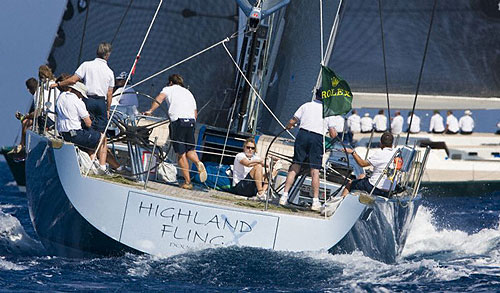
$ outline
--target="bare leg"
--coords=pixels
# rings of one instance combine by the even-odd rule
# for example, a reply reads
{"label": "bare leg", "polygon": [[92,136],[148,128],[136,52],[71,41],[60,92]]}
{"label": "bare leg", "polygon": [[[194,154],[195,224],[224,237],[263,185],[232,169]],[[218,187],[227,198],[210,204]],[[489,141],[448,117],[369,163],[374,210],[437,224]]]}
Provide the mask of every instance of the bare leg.
{"label": "bare leg", "polygon": [[108,149],[107,157],[106,159],[107,163],[112,167],[110,168],[116,169],[120,167],[120,165],[116,159],[111,153],[111,150]]}
{"label": "bare leg", "polygon": [[186,153],[187,160],[188,159],[196,164],[200,161],[197,155],[196,151],[192,150],[191,150]]}
{"label": "bare leg", "polygon": [[20,145],[23,147],[25,146],[26,138],[26,132],[28,128],[32,125],[32,119],[25,119],[22,123],[22,132]]}
{"label": "bare leg", "polygon": [[182,153],[184,154],[177,154],[178,160],[178,165],[180,166],[182,174],[185,180],[186,185],[187,184],[190,184],[189,165],[189,164],[186,153]]}
{"label": "bare leg", "polygon": [[344,197],[349,193],[351,188],[351,183],[353,182],[348,182],[344,189],[342,193],[342,197]]}
{"label": "bare leg", "polygon": [[313,197],[315,198],[319,198],[319,188],[320,184],[319,177],[319,169],[317,169],[311,168],[310,172],[312,180],[311,183],[313,191]]}
{"label": "bare leg", "polygon": [[292,186],[294,181],[297,174],[300,170],[300,165],[298,164],[292,164],[289,169],[285,184],[284,191],[286,193],[288,193]]}
{"label": "bare leg", "polygon": [[250,172],[250,176],[253,178],[257,188],[259,194],[265,190],[263,184],[263,179],[262,166],[260,165],[255,165]]}
{"label": "bare leg", "polygon": [[107,140],[105,136],[104,138],[104,134],[101,134],[101,138],[102,142],[100,147],[97,151],[99,162],[100,165],[103,166],[106,164],[107,154]]}

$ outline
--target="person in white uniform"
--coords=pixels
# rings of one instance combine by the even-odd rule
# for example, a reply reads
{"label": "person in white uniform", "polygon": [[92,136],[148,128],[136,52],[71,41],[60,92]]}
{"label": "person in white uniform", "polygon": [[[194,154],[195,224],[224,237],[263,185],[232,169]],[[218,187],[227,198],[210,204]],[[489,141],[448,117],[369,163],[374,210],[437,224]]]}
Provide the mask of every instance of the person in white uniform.
{"label": "person in white uniform", "polygon": [[139,105],[138,101],[138,97],[136,93],[133,88],[127,88],[124,92],[124,87],[126,80],[128,77],[128,72],[121,72],[119,76],[116,77],[115,82],[115,86],[112,98],[111,106],[135,106],[137,109]]}
{"label": "person in white uniform", "polygon": [[[383,172],[393,157],[395,152],[392,148],[394,138],[392,134],[386,131],[381,137],[380,141],[381,145],[381,148],[371,153],[367,160],[364,159],[352,149],[348,148],[346,150],[347,153],[352,155],[357,164],[362,167],[372,166],[373,168],[372,176],[354,180],[346,185],[342,195],[345,197],[350,191],[357,190],[361,190],[369,193],[373,190],[373,195],[375,195],[387,197],[392,185],[392,191],[395,187]],[[380,176],[383,176],[378,183],[377,182]]]}
{"label": "person in white uniform", "polygon": [[461,117],[459,121],[459,123],[460,133],[463,134],[467,135],[472,134],[474,127],[474,121],[472,117],[471,118],[472,112],[469,110],[465,110],[464,112],[464,116]]}
{"label": "person in white uniform", "polygon": [[248,197],[255,197],[260,200],[265,200],[265,195],[268,185],[263,172],[263,168],[264,160],[256,155],[256,144],[254,138],[247,138],[243,145],[243,152],[238,153],[235,157],[233,165],[233,187],[232,191],[236,194]]}
{"label": "person in white uniform", "polygon": [[403,129],[404,119],[401,115],[400,111],[396,111],[395,114],[396,115],[392,118],[391,127],[391,131],[393,135],[397,135],[401,134]]}
{"label": "person in white uniform", "polygon": [[384,113],[384,111],[382,108],[378,113],[373,119],[373,123],[375,128],[375,132],[382,133],[386,131],[387,129],[387,118]]}
{"label": "person in white uniform", "polygon": [[[415,134],[420,132],[420,117],[419,117],[411,111],[408,113],[407,122],[409,126],[408,127],[408,131],[411,133]],[[410,126],[410,122],[411,120],[411,124]],[[412,118],[413,115],[413,120]]]}
{"label": "person in white uniform", "polygon": [[299,132],[295,140],[293,162],[289,169],[285,184],[284,191],[279,202],[282,205],[286,205],[288,201],[288,193],[294,183],[296,175],[300,172],[301,165],[306,164],[310,167],[311,183],[313,191],[313,202],[311,208],[314,211],[320,211],[321,205],[319,201],[319,171],[322,167],[323,147],[323,135],[325,130],[327,130],[331,138],[337,137],[337,133],[335,129],[335,120],[330,117],[323,119],[323,107],[321,99],[321,90],[316,90],[316,100],[301,105],[285,127],[290,130],[299,122]]}
{"label": "person in white uniform", "polygon": [[[84,84],[80,82],[78,82],[69,86],[69,90],[61,92],[57,100],[57,105],[56,109],[58,117],[57,124],[57,129],[64,139],[64,140],[72,143],[90,153],[92,160],[95,153],[95,151],[103,134],[92,128],[91,127],[92,122],[90,116],[82,99],[87,97],[87,90]],[[99,153],[98,156],[100,167],[98,170],[102,174],[107,174],[106,161],[106,156]],[[88,129],[82,129],[82,120],[87,128]]]}
{"label": "person in white uniform", "polygon": [[348,126],[347,133],[347,139],[348,143],[352,144],[353,142],[354,134],[360,133],[361,131],[361,121],[360,123],[361,117],[357,114],[357,110],[353,109],[350,116],[347,119],[347,128]]}
{"label": "person in white uniform", "polygon": [[444,132],[445,130],[443,119],[438,110],[434,110],[434,113],[432,117],[431,118],[430,123],[429,132],[434,133],[440,134]]}
{"label": "person in white uniform", "polygon": [[112,100],[112,96],[114,85],[114,73],[109,67],[107,62],[110,56],[112,49],[111,43],[100,43],[96,53],[97,57],[93,60],[84,62],[79,66],[74,75],[67,79],[59,83],[59,86],[68,86],[82,80],[88,90],[87,94],[87,98],[83,100],[91,116],[92,123],[92,127],[98,131],[104,133],[108,120],[109,112]]}
{"label": "person in white uniform", "polygon": [[365,113],[363,118],[362,116],[361,120],[360,118],[361,133],[368,133],[372,131],[373,127],[373,119],[371,118],[369,113]]}
{"label": "person in white uniform", "polygon": [[459,126],[458,119],[454,116],[452,111],[447,111],[446,126],[445,134],[457,134],[459,131]]}
{"label": "person in white uniform", "polygon": [[191,92],[184,86],[183,78],[178,74],[169,75],[168,83],[152,103],[150,109],[143,114],[147,115],[151,115],[159,106],[162,102],[166,100],[168,107],[168,113],[170,120],[170,137],[174,150],[177,155],[178,163],[185,181],[180,188],[189,189],[193,189],[189,172],[189,160],[196,164],[199,174],[200,181],[205,182],[207,178],[207,173],[203,164],[199,159],[195,150],[195,125],[197,117],[197,108],[195,99]]}

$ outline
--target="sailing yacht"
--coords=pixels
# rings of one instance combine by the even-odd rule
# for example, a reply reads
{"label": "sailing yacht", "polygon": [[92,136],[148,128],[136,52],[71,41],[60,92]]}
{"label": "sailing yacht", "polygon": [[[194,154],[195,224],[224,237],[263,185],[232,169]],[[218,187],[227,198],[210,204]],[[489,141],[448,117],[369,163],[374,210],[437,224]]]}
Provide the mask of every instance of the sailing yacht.
{"label": "sailing yacht", "polygon": [[[396,261],[404,246],[421,198],[419,191],[429,152],[406,146],[395,152],[405,163],[397,168],[391,160],[386,168],[397,188],[389,198],[354,191],[345,197],[338,196],[348,180],[356,177],[354,162],[337,150],[337,155],[325,154],[326,165],[321,185],[324,208],[322,214],[309,210],[310,198],[307,182],[311,180],[304,176],[297,180],[290,195],[291,204],[285,208],[277,205],[280,187],[279,179],[287,169],[287,159],[293,151],[293,139],[256,133],[260,122],[275,115],[262,97],[273,81],[271,72],[280,46],[285,14],[295,9],[292,3],[261,22],[261,30],[234,22],[235,4],[222,5],[208,15],[174,4],[164,7],[148,2],[126,6],[113,2],[94,2],[87,6],[78,6],[87,1],[67,1],[73,8],[73,15],[68,13],[60,28],[67,33],[72,29],[89,30],[86,35],[89,39],[92,26],[99,26],[91,19],[102,18],[115,8],[125,16],[113,35],[120,36],[127,25],[126,15],[149,16],[150,24],[139,51],[136,55],[114,51],[115,60],[135,60],[132,68],[137,70],[132,87],[149,91],[160,85],[151,83],[172,67],[157,68],[169,64],[177,65],[180,72],[197,80],[191,91],[200,91],[201,98],[217,94],[217,90],[226,78],[237,76],[235,89],[226,91],[235,100],[225,112],[227,119],[213,110],[206,117],[217,125],[217,117],[229,122],[229,127],[223,128],[206,125],[200,127],[196,149],[204,162],[211,162],[220,167],[233,159],[234,152],[241,149],[244,138],[254,134],[262,154],[275,156],[284,161],[281,168],[275,167],[280,175],[271,179],[272,186],[265,202],[257,202],[220,190],[216,178],[213,186],[200,185],[190,192],[156,178],[157,167],[165,162],[169,154],[168,117],[130,116],[113,109],[111,122],[120,132],[109,146],[119,160],[132,167],[132,175],[105,177],[92,175],[87,157],[75,145],[63,141],[54,130],[28,133],[26,169],[27,191],[31,220],[44,246],[53,254],[67,256],[96,255],[118,255],[128,252],[168,256],[194,249],[224,247],[236,245],[283,251],[329,251],[341,253],[359,250],[371,257],[387,262]],[[60,46],[53,49],[51,61],[58,69],[71,72],[77,61],[60,57],[69,53]],[[158,29],[168,19],[184,29],[202,32],[174,38]],[[193,54],[175,57],[166,52],[165,64],[157,64],[162,51],[149,50],[163,48],[165,38],[172,38],[173,53],[184,54],[189,47]],[[335,32],[339,22],[340,2],[338,8],[328,14],[336,16],[322,62],[326,64],[331,54]],[[221,40],[205,48],[196,48],[216,33]],[[240,105],[238,125],[232,125],[236,105]],[[117,38],[115,47],[126,47],[130,40]],[[237,28],[222,39],[229,23]],[[277,1],[263,1],[260,12]],[[227,176],[216,169],[210,176],[217,178]],[[156,69],[141,67],[143,59],[145,64],[156,64]],[[84,17],[89,19],[88,28],[80,22]],[[71,37],[72,48],[82,47]],[[103,5],[109,9],[97,9],[91,5]],[[266,109],[265,115],[258,115],[262,106]],[[267,119],[279,125],[280,119]],[[218,105],[225,105],[225,94]],[[215,25],[201,26],[200,21]],[[193,8],[197,1],[189,1]],[[127,24],[136,27],[138,23]]]}

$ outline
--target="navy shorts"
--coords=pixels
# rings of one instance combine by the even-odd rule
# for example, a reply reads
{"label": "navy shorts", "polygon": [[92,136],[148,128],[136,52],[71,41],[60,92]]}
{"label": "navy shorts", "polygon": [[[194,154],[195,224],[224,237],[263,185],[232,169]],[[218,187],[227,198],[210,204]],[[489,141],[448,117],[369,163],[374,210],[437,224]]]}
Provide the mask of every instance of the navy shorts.
{"label": "navy shorts", "polygon": [[170,131],[170,136],[175,153],[181,155],[195,148],[195,140],[194,136],[195,128],[195,123],[183,123],[180,117],[179,119],[171,123],[169,127]]}
{"label": "navy shorts", "polygon": [[252,197],[256,195],[258,191],[256,184],[254,180],[249,173],[245,178],[245,179],[240,181],[233,187],[232,192],[239,195],[248,197]]}
{"label": "navy shorts", "polygon": [[93,129],[81,129],[74,131],[75,136],[72,136],[70,132],[63,132],[61,133],[65,141],[68,141],[80,147],[91,150],[95,150],[99,143],[101,137],[101,133]]}
{"label": "navy shorts", "polygon": [[[350,190],[352,191],[357,190],[365,191],[369,194],[373,188],[373,186],[369,181],[368,177],[366,177],[361,179],[357,179],[352,181]],[[388,197],[388,192],[382,190],[377,188],[376,187],[372,194],[375,195],[379,196]]]}
{"label": "navy shorts", "polygon": [[88,113],[89,112],[91,120],[92,120],[92,124],[91,128],[96,130],[101,133],[104,133],[108,121],[107,114],[107,107],[106,98],[99,96],[89,95],[88,98],[83,98],[83,102],[85,103]]}
{"label": "navy shorts", "polygon": [[295,141],[294,150],[293,163],[298,164],[307,164],[310,168],[317,169],[321,169],[322,164],[323,150],[323,136],[319,134],[302,129],[300,129]]}

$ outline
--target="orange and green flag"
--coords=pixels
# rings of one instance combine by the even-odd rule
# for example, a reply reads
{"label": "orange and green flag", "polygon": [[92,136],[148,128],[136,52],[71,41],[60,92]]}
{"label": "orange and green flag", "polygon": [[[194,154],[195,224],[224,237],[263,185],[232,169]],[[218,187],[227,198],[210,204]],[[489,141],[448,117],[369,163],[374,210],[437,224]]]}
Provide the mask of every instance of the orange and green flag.
{"label": "orange and green flag", "polygon": [[347,82],[340,77],[336,75],[334,71],[326,66],[322,66],[321,74],[322,78],[321,85],[321,94],[323,106],[323,117],[327,117],[337,115],[345,115],[351,110],[352,106],[352,102],[353,96],[349,86]]}

